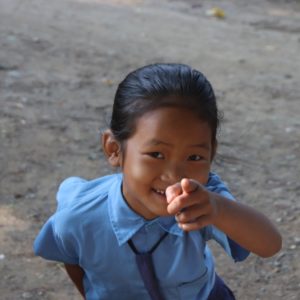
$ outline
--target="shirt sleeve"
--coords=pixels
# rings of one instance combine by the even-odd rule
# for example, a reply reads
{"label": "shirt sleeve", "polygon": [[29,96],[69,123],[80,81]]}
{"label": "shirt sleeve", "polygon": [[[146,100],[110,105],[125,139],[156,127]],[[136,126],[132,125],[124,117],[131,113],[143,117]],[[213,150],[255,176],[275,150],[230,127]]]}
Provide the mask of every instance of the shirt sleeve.
{"label": "shirt sleeve", "polygon": [[78,264],[77,246],[76,234],[73,230],[74,226],[71,225],[76,221],[69,212],[70,203],[77,192],[78,187],[78,183],[82,182],[83,180],[79,178],[72,177],[63,181],[59,188],[57,195],[57,210],[55,214],[49,218],[49,219],[44,225],[34,241],[33,249],[35,254],[49,260],[59,261],[70,264]]}
{"label": "shirt sleeve", "polygon": [[42,228],[35,240],[33,247],[35,255],[40,256],[48,260],[59,261],[64,263],[73,264],[78,264],[78,258],[75,251],[74,243],[71,238],[65,237],[63,238],[56,233],[54,227],[55,219],[55,215],[48,220]]}
{"label": "shirt sleeve", "polygon": [[59,211],[69,207],[72,205],[72,201],[80,194],[82,187],[82,183],[86,183],[87,181],[81,178],[77,177],[70,177],[66,179],[60,184],[56,197],[57,201],[57,211]]}
{"label": "shirt sleeve", "polygon": [[[226,234],[214,226],[211,225],[206,227],[205,234],[205,239],[208,240],[213,239],[220,244],[227,253],[229,255],[237,262],[245,259],[249,256],[250,252],[246,249],[242,247],[234,241],[229,238]],[[223,196],[229,200],[227,201],[236,201],[230,192],[228,188],[225,183],[223,183],[219,176],[211,172],[206,188],[210,191],[217,193]]]}

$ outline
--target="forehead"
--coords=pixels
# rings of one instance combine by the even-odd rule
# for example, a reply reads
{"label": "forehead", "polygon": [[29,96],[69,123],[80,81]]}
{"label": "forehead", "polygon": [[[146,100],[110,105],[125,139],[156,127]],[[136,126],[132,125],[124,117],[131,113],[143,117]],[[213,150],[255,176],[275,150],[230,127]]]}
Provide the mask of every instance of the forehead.
{"label": "forehead", "polygon": [[172,142],[176,143],[179,142],[183,143],[187,142],[191,143],[206,142],[211,143],[212,137],[212,132],[208,123],[200,119],[195,112],[191,110],[177,107],[164,107],[146,113],[137,119],[134,133],[132,137],[137,138],[142,141],[146,141],[152,139],[156,139],[171,143]]}

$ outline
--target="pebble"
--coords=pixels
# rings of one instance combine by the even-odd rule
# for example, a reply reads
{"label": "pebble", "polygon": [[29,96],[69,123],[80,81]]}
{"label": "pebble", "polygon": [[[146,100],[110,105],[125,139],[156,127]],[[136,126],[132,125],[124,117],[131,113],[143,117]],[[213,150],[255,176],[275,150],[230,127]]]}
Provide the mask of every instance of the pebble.
{"label": "pebble", "polygon": [[281,260],[286,254],[286,253],[282,251],[278,256],[276,259],[277,259],[277,261]]}
{"label": "pebble", "polygon": [[32,41],[33,39],[33,42],[38,43],[41,41],[40,38],[36,37],[33,37]]}
{"label": "pebble", "polygon": [[90,153],[88,157],[89,160],[93,161],[98,159],[98,154],[96,153]]}
{"label": "pebble", "polygon": [[295,160],[297,157],[296,155],[292,154],[285,157],[285,159],[289,161]]}
{"label": "pebble", "polygon": [[290,222],[295,220],[296,218],[296,216],[292,215],[291,215],[287,217],[287,221]]}
{"label": "pebble", "polygon": [[300,245],[300,238],[298,237],[294,237],[293,239],[294,241],[297,246]]}
{"label": "pebble", "polygon": [[12,35],[8,35],[7,38],[8,41],[11,42],[16,42],[17,40],[16,36]]}
{"label": "pebble", "polygon": [[294,128],[292,127],[286,127],[285,130],[286,133],[290,133],[294,131]]}
{"label": "pebble", "polygon": [[36,198],[36,194],[34,193],[30,193],[26,194],[25,198],[28,199],[32,199]]}
{"label": "pebble", "polygon": [[22,294],[22,298],[27,299],[31,299],[33,297],[32,293],[28,292],[23,292]]}
{"label": "pebble", "polygon": [[0,64],[0,71],[9,71],[17,69],[16,68],[15,66],[12,66],[4,64]]}
{"label": "pebble", "polygon": [[21,77],[21,72],[14,70],[10,71],[9,70],[8,75],[12,78],[16,78],[17,79]]}
{"label": "pebble", "polygon": [[14,103],[13,106],[19,109],[23,109],[24,107],[24,105],[22,103],[18,102],[16,103]]}
{"label": "pebble", "polygon": [[281,267],[281,265],[282,265],[280,261],[277,260],[272,264],[277,267]]}

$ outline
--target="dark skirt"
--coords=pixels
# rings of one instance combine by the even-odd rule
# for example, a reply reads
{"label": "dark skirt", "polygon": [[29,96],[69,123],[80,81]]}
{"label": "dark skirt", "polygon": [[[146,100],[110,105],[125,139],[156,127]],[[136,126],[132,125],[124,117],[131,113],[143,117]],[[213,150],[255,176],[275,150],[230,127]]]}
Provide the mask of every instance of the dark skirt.
{"label": "dark skirt", "polygon": [[207,300],[235,300],[235,297],[233,293],[220,277],[216,274],[215,283],[213,288]]}

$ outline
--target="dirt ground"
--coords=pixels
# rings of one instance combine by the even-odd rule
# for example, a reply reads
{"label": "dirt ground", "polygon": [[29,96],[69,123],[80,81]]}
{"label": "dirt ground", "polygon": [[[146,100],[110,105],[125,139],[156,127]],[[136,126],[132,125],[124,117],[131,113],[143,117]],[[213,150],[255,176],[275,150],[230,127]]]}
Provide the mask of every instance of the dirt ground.
{"label": "dirt ground", "polygon": [[[300,300],[300,202],[300,98],[300,1],[234,0],[213,1],[129,0],[53,0],[49,1],[31,0],[0,0],[0,168],[0,300],[35,299],[81,299],[60,264],[48,262],[33,256],[32,243],[42,224],[55,209],[55,193],[60,180],[72,175],[93,178],[112,172],[105,161],[99,145],[100,131],[106,127],[116,86],[131,69],[153,62],[180,62],[189,64],[205,73],[214,86],[224,117],[219,137],[219,150],[214,167],[228,183],[236,197],[267,214],[278,226],[284,238],[283,250],[273,258],[261,259],[253,255],[244,262],[235,264],[217,247],[212,245],[216,255],[218,271],[235,292],[239,300],[264,299]],[[209,12],[214,5],[224,9],[225,19],[210,16]]]}

